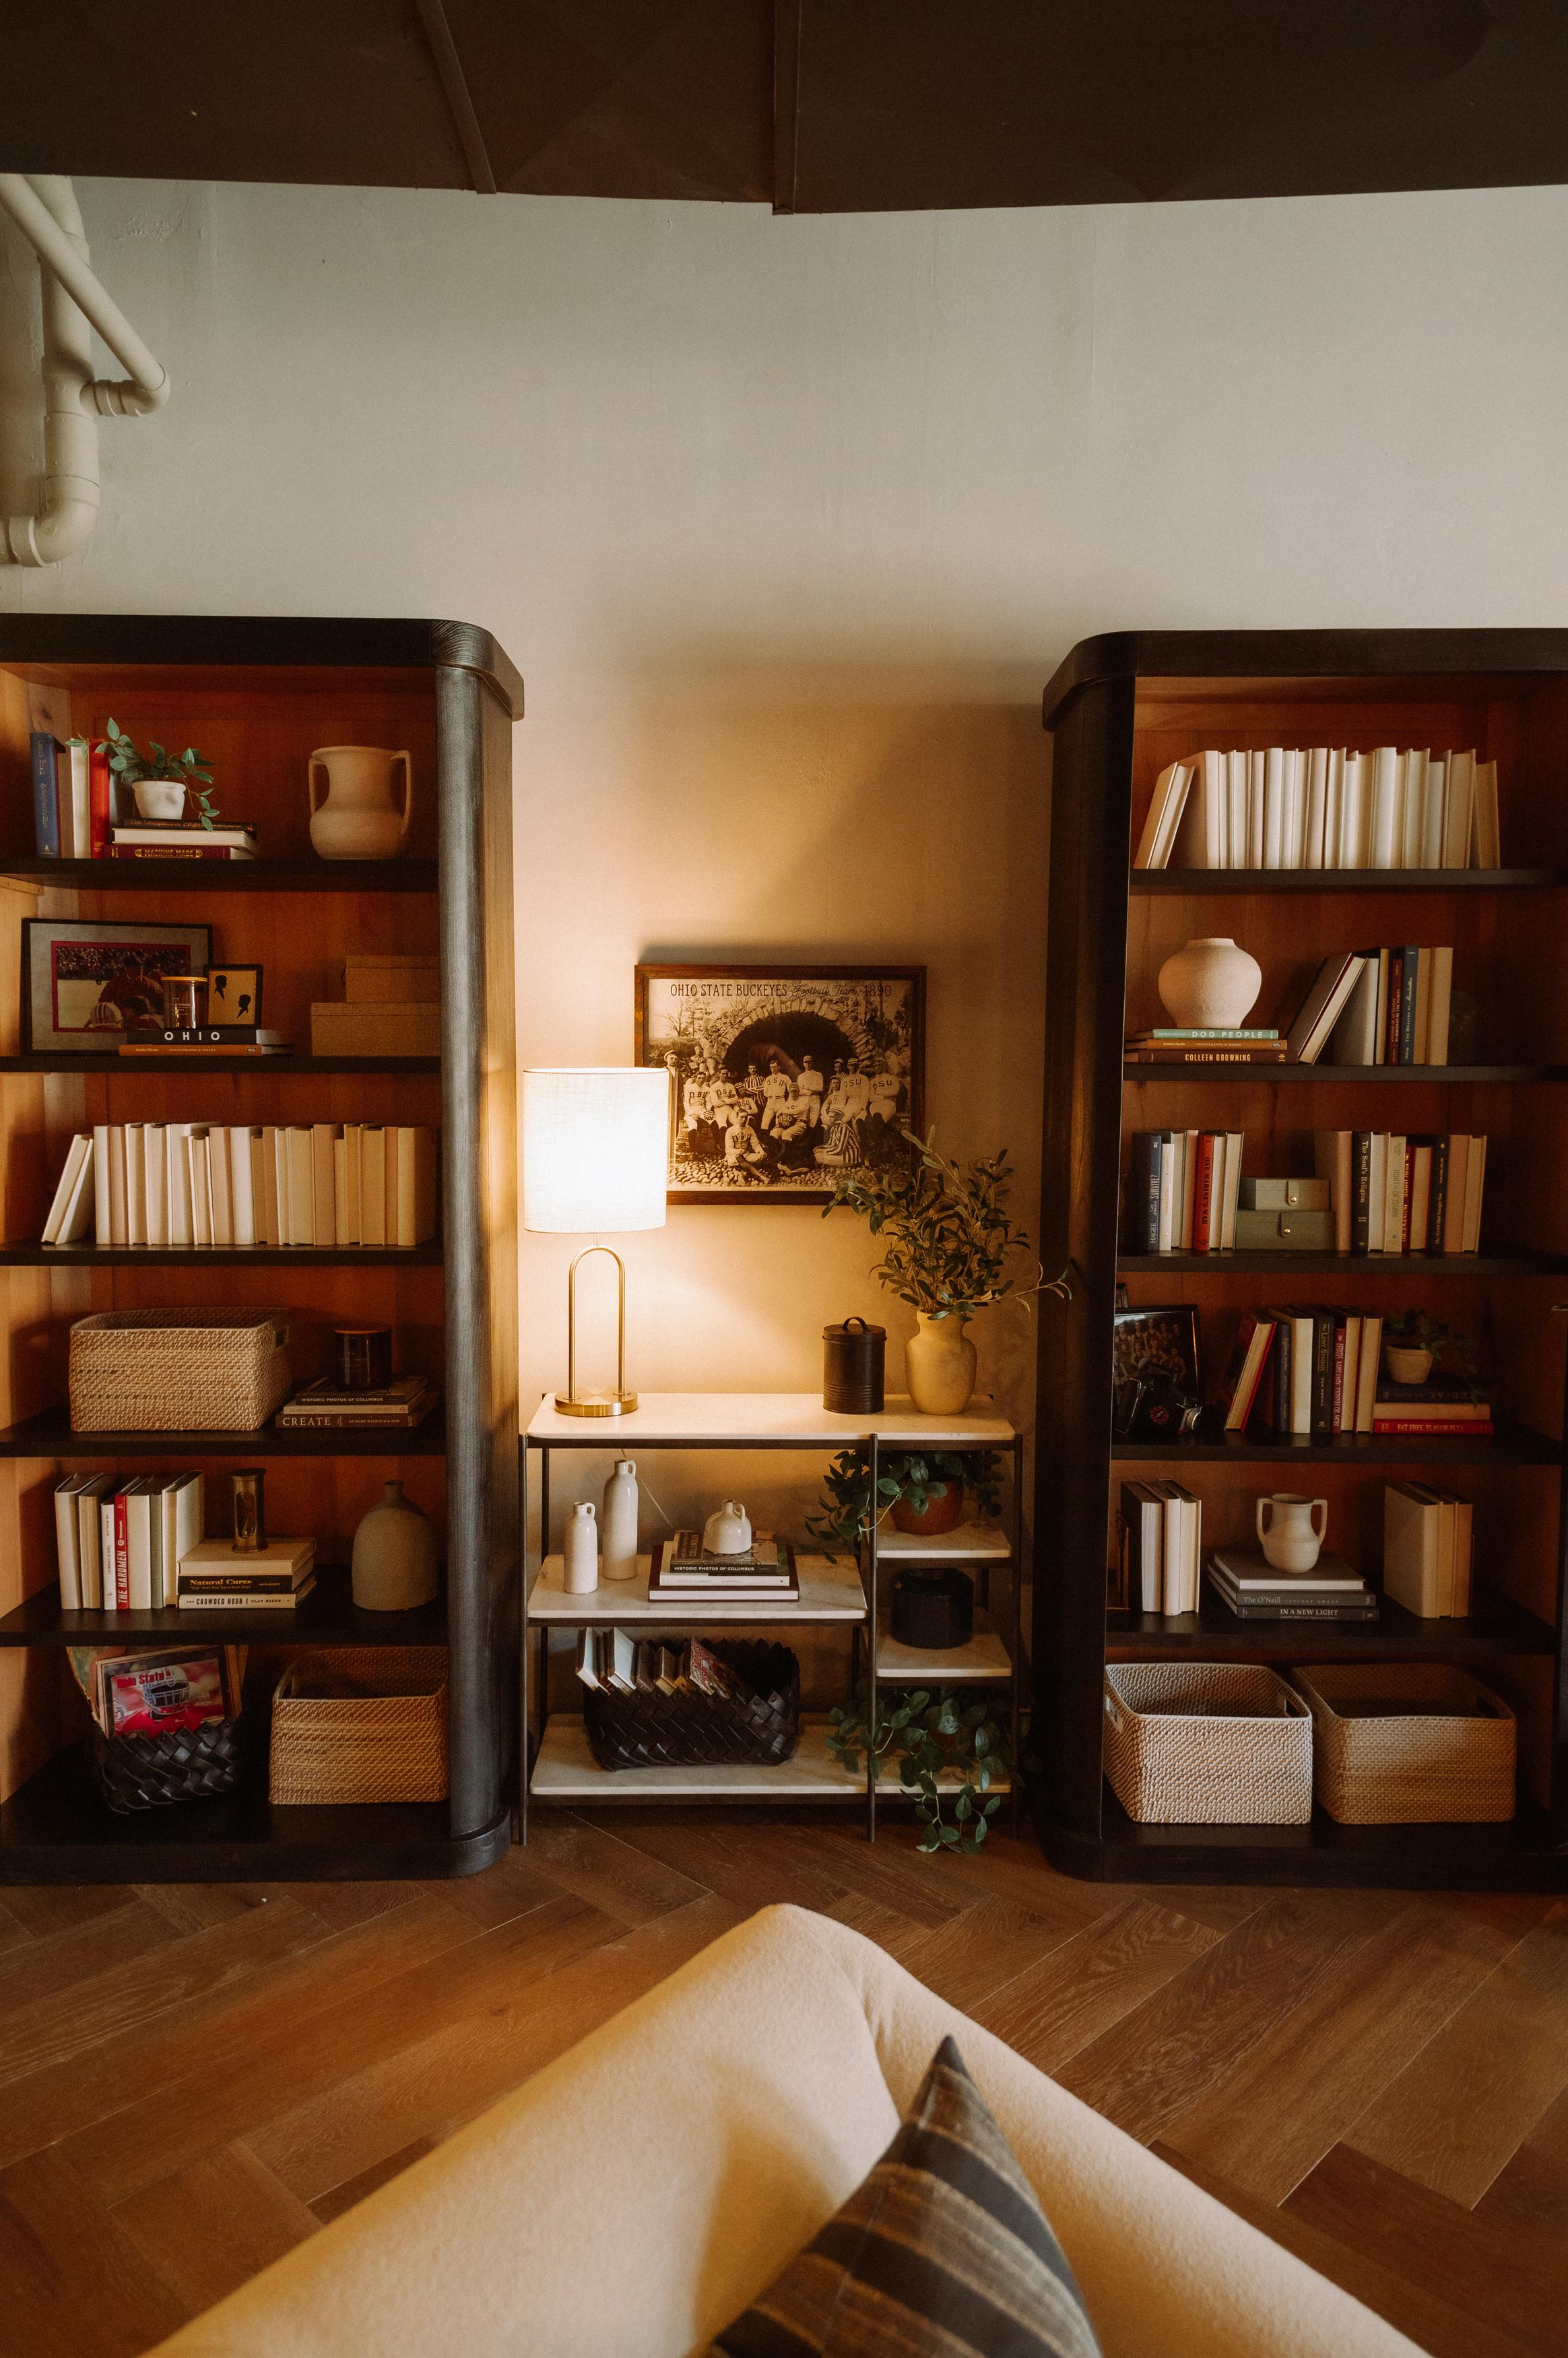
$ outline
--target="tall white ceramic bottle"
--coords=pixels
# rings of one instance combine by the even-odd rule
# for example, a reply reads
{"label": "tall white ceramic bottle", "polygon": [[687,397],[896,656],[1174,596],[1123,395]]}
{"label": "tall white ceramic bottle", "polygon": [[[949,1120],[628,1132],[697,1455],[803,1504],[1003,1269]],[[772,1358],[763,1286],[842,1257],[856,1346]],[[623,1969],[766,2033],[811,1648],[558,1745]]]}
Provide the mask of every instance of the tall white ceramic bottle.
{"label": "tall white ceramic bottle", "polygon": [[636,1577],[639,1529],[639,1488],[634,1460],[617,1460],[605,1487],[600,1528],[603,1578],[608,1581],[626,1581]]}
{"label": "tall white ceramic bottle", "polygon": [[590,1501],[579,1501],[570,1507],[563,1538],[564,1587],[568,1594],[579,1595],[592,1593],[599,1585],[599,1537],[595,1509]]}

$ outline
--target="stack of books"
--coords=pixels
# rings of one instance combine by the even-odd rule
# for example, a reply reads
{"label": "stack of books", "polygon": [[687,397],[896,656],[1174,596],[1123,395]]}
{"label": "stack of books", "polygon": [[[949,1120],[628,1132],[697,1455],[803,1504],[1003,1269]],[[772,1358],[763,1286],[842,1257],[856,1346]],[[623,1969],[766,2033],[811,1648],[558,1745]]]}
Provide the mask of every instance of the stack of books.
{"label": "stack of books", "polygon": [[278,1411],[274,1423],[280,1430],[308,1428],[406,1431],[414,1429],[430,1414],[439,1398],[438,1390],[421,1375],[406,1375],[385,1387],[369,1390],[350,1390],[332,1379],[321,1379],[302,1389]]}
{"label": "stack of books", "polygon": [[313,1539],[274,1537],[262,1549],[241,1552],[224,1540],[202,1541],[183,1556],[178,1569],[177,1602],[179,1609],[200,1610],[247,1608],[271,1611],[292,1610],[315,1586]]}
{"label": "stack of books", "polygon": [[1235,1245],[1245,1134],[1206,1130],[1159,1130],[1133,1132],[1125,1249],[1140,1253],[1228,1249]]}
{"label": "stack of books", "polygon": [[[92,751],[86,738],[61,739],[49,728],[33,730],[29,738],[34,810],[35,847],[38,857],[83,860],[105,857],[109,849],[111,779],[107,757]],[[62,708],[69,710],[69,698],[62,698]]]}
{"label": "stack of books", "polygon": [[54,1492],[60,1602],[63,1610],[125,1611],[160,1609],[178,1603],[178,1575],[182,1561],[201,1541],[205,1481],[199,1471],[140,1476],[124,1483],[113,1475],[75,1476],[58,1482]]}
{"label": "stack of books", "polygon": [[1287,1061],[1287,1049],[1277,1030],[1264,1028],[1211,1027],[1156,1027],[1129,1033],[1125,1044],[1126,1061],[1142,1064],[1203,1064],[1275,1065]]}
{"label": "stack of books", "polygon": [[1444,1617],[1467,1615],[1471,1608],[1473,1558],[1473,1504],[1426,1482],[1401,1482],[1384,1486],[1384,1587],[1387,1594],[1420,1617]]}
{"label": "stack of books", "polygon": [[240,1056],[259,1056],[287,1053],[292,1044],[284,1033],[253,1024],[217,1024],[200,1027],[178,1028],[146,1025],[129,1025],[119,1041],[118,1055],[134,1058],[158,1057],[175,1059],[220,1054]]}
{"label": "stack of books", "polygon": [[248,860],[256,858],[256,830],[253,822],[215,818],[210,827],[198,820],[151,820],[140,817],[110,824],[108,857],[117,860]]}
{"label": "stack of books", "polygon": [[1119,1575],[1120,1590],[1133,1612],[1171,1614],[1196,1612],[1198,1603],[1202,1503],[1180,1483],[1168,1480],[1124,1483],[1121,1487],[1119,1523]]}
{"label": "stack of books", "polygon": [[793,1550],[786,1542],[758,1534],[745,1554],[714,1554],[703,1549],[700,1533],[687,1530],[657,1545],[649,1581],[649,1600],[705,1606],[710,1603],[738,1603],[791,1606],[799,1602],[799,1587]]}
{"label": "stack of books", "polygon": [[1473,1386],[1459,1380],[1430,1379],[1420,1385],[1399,1384],[1383,1375],[1377,1383],[1371,1430],[1379,1434],[1420,1434],[1464,1439],[1490,1435],[1494,1430],[1491,1403]]}
{"label": "stack of books", "polygon": [[102,1124],[73,1138],[43,1231],[44,1244],[71,1244],[92,1237],[98,1247],[417,1247],[437,1232],[438,1132],[430,1127],[322,1123],[306,1127],[228,1127],[201,1123]]}
{"label": "stack of books", "polygon": [[1285,1574],[1269,1563],[1260,1548],[1248,1544],[1217,1548],[1209,1556],[1206,1568],[1210,1590],[1238,1619],[1245,1622],[1304,1621],[1365,1624],[1377,1621],[1379,1611],[1378,1596],[1344,1559],[1324,1549],[1311,1573]]}
{"label": "stack of books", "polygon": [[432,957],[363,956],[345,957],[342,972],[343,1000],[311,1004],[312,1055],[401,1057],[439,1055],[441,1045],[438,963]]}
{"label": "stack of books", "polygon": [[580,1633],[577,1673],[583,1685],[627,1693],[677,1693],[686,1690],[745,1701],[750,1693],[733,1672],[696,1637],[675,1646],[661,1641],[633,1639],[623,1628],[586,1628]]}
{"label": "stack of books", "polygon": [[1365,752],[1332,748],[1206,750],[1169,764],[1158,777],[1134,862],[1135,867],[1269,870],[1498,868],[1501,863],[1497,764],[1468,752],[1403,751],[1390,746]]}
{"label": "stack of books", "polygon": [[1335,1224],[1335,1249],[1343,1253],[1395,1255],[1476,1253],[1479,1247],[1487,1142],[1485,1135],[1337,1130],[1314,1132],[1314,1155],[1318,1174],[1329,1181]]}

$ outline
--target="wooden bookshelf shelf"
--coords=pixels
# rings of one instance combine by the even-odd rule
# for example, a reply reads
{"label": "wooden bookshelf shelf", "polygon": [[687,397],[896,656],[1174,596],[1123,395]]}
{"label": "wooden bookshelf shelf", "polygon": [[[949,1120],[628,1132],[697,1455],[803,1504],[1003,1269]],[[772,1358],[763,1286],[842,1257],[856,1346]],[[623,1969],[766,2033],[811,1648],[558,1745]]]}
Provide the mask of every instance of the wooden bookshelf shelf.
{"label": "wooden bookshelf shelf", "polygon": [[[1568,962],[1558,896],[1568,884],[1568,631],[1118,633],[1075,647],[1044,693],[1054,752],[1041,1254],[1048,1271],[1066,1270],[1071,1297],[1040,1303],[1035,1537],[1049,1578],[1037,1581],[1031,1808],[1052,1862],[1091,1878],[1568,1889],[1568,1466],[1563,1360],[1568,1331],[1568,1205],[1560,1180],[1568,1144]],[[1225,1660],[1292,1664],[1325,1660],[1468,1660],[1519,1718],[1518,1812],[1508,1827],[1250,1828],[1130,1825],[1102,1779],[1106,1660]],[[1327,746],[1465,749],[1495,766],[1506,869],[1132,870],[1162,771],[1196,750]],[[1312,1170],[1316,1130],[1484,1132],[1490,1141],[1483,1250],[1463,1255],[1265,1251],[1145,1253],[1122,1249],[1124,1195],[1136,1130],[1217,1127],[1244,1133],[1247,1177]],[[1278,1486],[1326,1499],[1330,1544],[1380,1587],[1384,1486],[1423,1476],[1470,1503],[1482,1590],[1464,1620],[1423,1621],[1386,1601],[1377,1625],[1242,1622],[1209,1595],[1190,1617],[1106,1609],[1125,1482],[1155,1476],[1181,1480],[1199,1500],[1205,1549],[1251,1532],[1256,1499]],[[1346,1302],[1384,1309],[1412,1303],[1476,1341],[1498,1419],[1494,1433],[1287,1435],[1223,1433],[1224,1382],[1247,1314],[1285,1301],[1308,1312]],[[1325,959],[1370,944],[1437,943],[1452,947],[1455,1062],[1440,1065],[1135,1061],[1127,1041],[1163,1022],[1160,971],[1192,938],[1232,936],[1263,970],[1253,1022],[1288,1027]],[[1117,1439],[1113,1327],[1119,1287],[1130,1307],[1191,1310],[1206,1416],[1193,1440]]]}
{"label": "wooden bookshelf shelf", "polygon": [[1455,1659],[1489,1655],[1551,1656],[1556,1649],[1553,1628],[1496,1591],[1478,1591],[1470,1617],[1425,1620],[1384,1596],[1378,1624],[1370,1628],[1328,1622],[1243,1623],[1206,1590],[1199,1613],[1170,1616],[1119,1610],[1107,1612],[1107,1653],[1119,1659],[1227,1658],[1295,1662],[1343,1659]]}
{"label": "wooden bookshelf shelf", "polygon": [[[514,1669],[520,1598],[511,728],[522,714],[522,680],[488,633],[445,621],[12,615],[0,623],[0,1120],[11,1234],[0,1246],[7,1353],[0,1356],[0,1654],[17,1667],[0,1692],[0,1772],[16,1784],[0,1809],[0,1884],[452,1877],[493,1864],[512,1840],[518,1725]],[[237,1120],[418,1124],[440,1130],[442,1233],[416,1248],[47,1247],[37,1240],[72,1136],[104,1122]],[[270,1465],[272,1520],[337,1560],[386,1479],[400,1474],[436,1528],[444,1572],[441,1597],[406,1616],[358,1613],[342,1563],[330,1562],[297,1607],[69,1615],[59,1605],[51,1487],[64,1470],[206,1468],[208,1535],[228,1520],[226,1467]],[[335,1365],[332,1328],[353,1321],[393,1328],[395,1362],[438,1380],[442,1404],[412,1431],[323,1426],[297,1430],[73,1433],[62,1395],[69,1325],[90,1311],[216,1308],[238,1298],[286,1313],[295,1387]],[[276,1056],[23,1054],[23,923],[42,909],[98,925],[200,920],[215,962],[265,966],[265,1019],[293,1046]],[[443,1647],[449,1660],[449,1798],[427,1806],[273,1809],[267,1801],[270,1691],[291,1647]],[[63,1650],[78,1643],[138,1646],[251,1644],[239,1784],[231,1795],[117,1818],[103,1802],[76,1736],[81,1707]],[[137,741],[209,746],[224,807],[253,821],[266,857],[252,860],[64,861],[36,857],[29,735],[37,690],[47,685],[66,733],[102,738],[111,712]],[[343,743],[407,748],[415,780],[406,859],[323,861],[312,849],[306,766],[312,749]],[[354,953],[428,958],[449,1023],[427,1056],[312,1055],[309,1008],[342,993],[341,960]]]}
{"label": "wooden bookshelf shelf", "polygon": [[169,892],[200,892],[205,897],[232,892],[382,893],[431,893],[438,889],[438,862],[433,859],[329,862],[313,858],[215,861],[193,860],[133,861],[14,858],[4,863],[0,875],[59,890],[164,894]]}
{"label": "wooden bookshelf shelf", "polygon": [[310,1427],[286,1431],[270,1424],[256,1432],[141,1432],[79,1433],[72,1431],[67,1408],[51,1409],[0,1431],[0,1458],[82,1462],[141,1456],[201,1460],[296,1456],[438,1456],[446,1455],[446,1420],[440,1406],[415,1429],[371,1433],[342,1427]]}
{"label": "wooden bookshelf shelf", "polygon": [[1483,893],[1551,890],[1568,885],[1568,871],[1543,869],[1476,869],[1322,871],[1227,871],[1184,869],[1131,871],[1129,882],[1130,895],[1335,895],[1349,893]]}

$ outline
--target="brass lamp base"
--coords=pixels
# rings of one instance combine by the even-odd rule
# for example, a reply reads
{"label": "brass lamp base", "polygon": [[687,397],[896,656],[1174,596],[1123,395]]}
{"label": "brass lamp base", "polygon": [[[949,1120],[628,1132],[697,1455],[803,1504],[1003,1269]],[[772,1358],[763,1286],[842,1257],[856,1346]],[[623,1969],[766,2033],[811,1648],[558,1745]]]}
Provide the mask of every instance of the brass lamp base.
{"label": "brass lamp base", "polygon": [[631,1393],[578,1399],[558,1394],[555,1396],[555,1409],[561,1414],[583,1417],[609,1418],[634,1412],[638,1406],[638,1395]]}

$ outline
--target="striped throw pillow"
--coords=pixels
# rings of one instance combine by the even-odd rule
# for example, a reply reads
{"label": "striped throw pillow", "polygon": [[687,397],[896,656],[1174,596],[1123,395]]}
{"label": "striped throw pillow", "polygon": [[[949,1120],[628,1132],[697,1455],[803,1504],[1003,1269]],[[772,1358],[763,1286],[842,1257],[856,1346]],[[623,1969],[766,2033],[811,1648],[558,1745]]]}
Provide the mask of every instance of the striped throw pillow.
{"label": "striped throw pillow", "polygon": [[887,2151],[845,2205],[743,2315],[719,2334],[703,2358],[1098,2358],[1099,2349],[1070,2268],[1028,2181],[948,2037]]}

